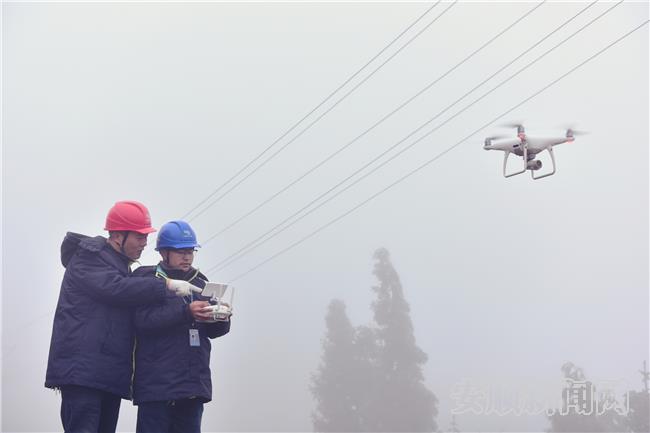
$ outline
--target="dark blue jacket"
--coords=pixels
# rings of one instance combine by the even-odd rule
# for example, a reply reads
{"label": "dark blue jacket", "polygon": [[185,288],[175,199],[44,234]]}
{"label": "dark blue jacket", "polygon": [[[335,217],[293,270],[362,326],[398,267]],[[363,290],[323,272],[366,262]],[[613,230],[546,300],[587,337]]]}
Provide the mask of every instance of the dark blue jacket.
{"label": "dark blue jacket", "polygon": [[[230,331],[230,321],[213,323],[196,323],[190,313],[188,304],[193,300],[209,300],[195,294],[191,297],[178,297],[170,292],[161,303],[137,307],[134,317],[136,332],[135,371],[133,388],[134,394],[134,404],[155,401],[168,401],[196,397],[207,403],[212,397],[211,373],[209,365],[211,346],[210,339],[224,335]],[[198,287],[203,288],[208,278],[194,269],[187,272],[162,269],[169,278],[186,280]],[[133,275],[142,276],[152,276],[156,274],[156,266],[145,266],[135,270]],[[199,330],[200,347],[190,346],[189,332],[191,328]]]}
{"label": "dark blue jacket", "polygon": [[51,388],[67,385],[80,385],[112,393],[130,399],[134,334],[132,320],[132,307],[161,300],[168,293],[164,281],[156,278],[135,278],[130,276],[129,259],[112,248],[102,236],[92,237],[68,232],[61,246],[61,262],[66,269],[61,286],[59,298],[54,318],[45,386]]}

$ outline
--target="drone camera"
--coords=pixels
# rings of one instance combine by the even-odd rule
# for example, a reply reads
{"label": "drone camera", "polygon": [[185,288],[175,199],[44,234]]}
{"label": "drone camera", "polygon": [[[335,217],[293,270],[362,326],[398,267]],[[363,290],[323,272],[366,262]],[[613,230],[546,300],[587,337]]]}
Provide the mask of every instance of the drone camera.
{"label": "drone camera", "polygon": [[542,161],[538,160],[531,160],[527,162],[527,169],[530,170],[538,170],[543,166]]}

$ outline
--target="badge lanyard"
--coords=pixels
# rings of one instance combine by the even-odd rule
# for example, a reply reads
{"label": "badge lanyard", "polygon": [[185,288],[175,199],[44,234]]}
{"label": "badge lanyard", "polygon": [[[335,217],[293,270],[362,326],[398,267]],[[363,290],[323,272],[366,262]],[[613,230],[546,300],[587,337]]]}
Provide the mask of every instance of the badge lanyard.
{"label": "badge lanyard", "polygon": [[[192,347],[200,347],[200,341],[199,330],[195,328],[195,323],[193,320],[192,326],[189,330],[189,345]],[[169,278],[166,272],[162,268],[159,263],[156,268],[155,275],[158,278]],[[193,302],[193,294],[194,293],[190,292],[190,303]],[[186,305],[188,303],[186,297],[183,297],[183,301]],[[190,281],[194,279],[198,273],[198,269],[194,276],[190,280]]]}

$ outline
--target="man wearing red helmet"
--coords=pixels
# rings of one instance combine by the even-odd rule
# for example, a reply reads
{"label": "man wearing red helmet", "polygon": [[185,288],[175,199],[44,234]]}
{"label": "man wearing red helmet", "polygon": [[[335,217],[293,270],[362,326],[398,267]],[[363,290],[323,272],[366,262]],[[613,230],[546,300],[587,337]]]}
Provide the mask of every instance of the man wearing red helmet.
{"label": "man wearing red helmet", "polygon": [[90,237],[68,231],[61,247],[61,262],[66,269],[63,279],[54,319],[45,386],[62,390],[61,418],[65,432],[115,432],[121,399],[131,397],[132,358],[134,338],[131,316],[133,307],[161,301],[170,290],[182,297],[201,290],[184,281],[131,276],[130,264],[139,258],[147,242],[147,234],[154,232],[147,207],[136,201],[122,201],[116,203],[107,214],[105,230],[109,231],[109,239],[100,236]]}

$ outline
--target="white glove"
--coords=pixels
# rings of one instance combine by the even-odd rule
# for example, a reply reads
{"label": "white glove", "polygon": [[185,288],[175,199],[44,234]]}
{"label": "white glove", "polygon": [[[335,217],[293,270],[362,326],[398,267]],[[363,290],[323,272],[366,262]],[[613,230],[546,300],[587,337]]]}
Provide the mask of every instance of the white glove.
{"label": "white glove", "polygon": [[167,289],[171,290],[178,296],[189,296],[192,292],[201,293],[202,291],[201,289],[184,280],[167,279]]}

